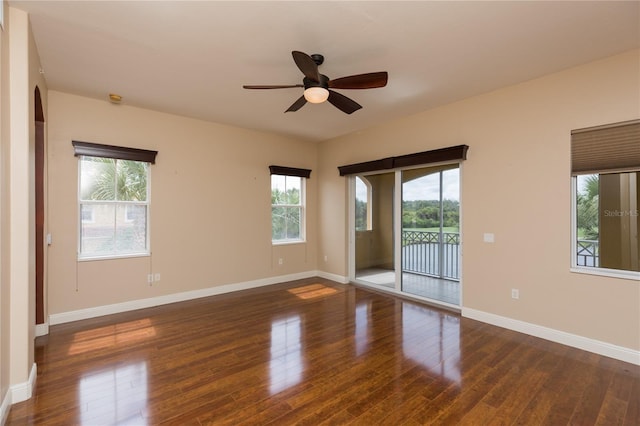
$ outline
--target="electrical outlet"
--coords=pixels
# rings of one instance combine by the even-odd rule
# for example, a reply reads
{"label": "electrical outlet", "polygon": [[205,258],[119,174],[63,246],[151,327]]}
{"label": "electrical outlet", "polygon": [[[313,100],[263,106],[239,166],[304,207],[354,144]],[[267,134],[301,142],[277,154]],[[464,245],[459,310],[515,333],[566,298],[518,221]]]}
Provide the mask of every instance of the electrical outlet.
{"label": "electrical outlet", "polygon": [[279,265],[283,265],[283,258],[279,258],[278,263]]}
{"label": "electrical outlet", "polygon": [[326,254],[324,257],[324,262],[327,262],[328,261],[328,257]]}
{"label": "electrical outlet", "polygon": [[154,278],[153,274],[148,274],[147,280],[149,284],[153,283],[154,279]]}
{"label": "electrical outlet", "polygon": [[511,295],[512,299],[519,299],[519,290],[517,289],[511,289]]}
{"label": "electrical outlet", "polygon": [[155,282],[160,281],[161,277],[161,274],[159,273],[155,273],[154,278],[154,280]]}

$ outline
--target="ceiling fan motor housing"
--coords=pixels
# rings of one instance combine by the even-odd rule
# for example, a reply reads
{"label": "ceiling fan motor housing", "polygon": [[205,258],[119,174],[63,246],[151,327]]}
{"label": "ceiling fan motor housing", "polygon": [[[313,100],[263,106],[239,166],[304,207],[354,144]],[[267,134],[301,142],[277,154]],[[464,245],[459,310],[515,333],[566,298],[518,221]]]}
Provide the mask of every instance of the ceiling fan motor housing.
{"label": "ceiling fan motor housing", "polygon": [[328,89],[328,85],[329,79],[326,75],[320,74],[319,73],[320,79],[319,83],[307,77],[304,77],[303,82],[304,88],[307,89],[311,87],[321,87],[327,89]]}

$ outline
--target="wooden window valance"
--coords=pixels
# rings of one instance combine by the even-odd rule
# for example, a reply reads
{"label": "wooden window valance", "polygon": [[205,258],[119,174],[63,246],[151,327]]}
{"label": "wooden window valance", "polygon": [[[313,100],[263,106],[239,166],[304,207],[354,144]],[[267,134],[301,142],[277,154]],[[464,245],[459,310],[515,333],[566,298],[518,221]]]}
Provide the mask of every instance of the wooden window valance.
{"label": "wooden window valance", "polygon": [[77,141],[72,141],[75,156],[88,156],[108,158],[146,162],[154,164],[158,151],[147,150],[141,149],[100,144]]}
{"label": "wooden window valance", "polygon": [[311,170],[307,169],[296,168],[280,166],[272,165],[269,166],[270,174],[275,175],[295,176],[309,179],[310,177]]}
{"label": "wooden window valance", "polygon": [[384,170],[423,165],[451,161],[459,161],[466,160],[466,155],[469,147],[465,144],[456,146],[421,152],[417,153],[399,156],[342,166],[338,167],[341,176]]}

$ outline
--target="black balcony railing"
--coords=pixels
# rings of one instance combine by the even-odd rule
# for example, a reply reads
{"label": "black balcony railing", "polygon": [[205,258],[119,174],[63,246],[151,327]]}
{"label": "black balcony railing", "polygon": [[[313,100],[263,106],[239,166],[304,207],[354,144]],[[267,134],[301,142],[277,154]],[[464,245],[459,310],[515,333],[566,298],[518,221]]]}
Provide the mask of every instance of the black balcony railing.
{"label": "black balcony railing", "polygon": [[577,260],[577,266],[599,267],[599,240],[582,240],[578,239],[576,248]]}
{"label": "black balcony railing", "polygon": [[460,267],[459,258],[459,233],[447,232],[442,233],[429,231],[422,231],[406,229],[402,231],[402,271],[456,280],[459,280],[459,271]]}

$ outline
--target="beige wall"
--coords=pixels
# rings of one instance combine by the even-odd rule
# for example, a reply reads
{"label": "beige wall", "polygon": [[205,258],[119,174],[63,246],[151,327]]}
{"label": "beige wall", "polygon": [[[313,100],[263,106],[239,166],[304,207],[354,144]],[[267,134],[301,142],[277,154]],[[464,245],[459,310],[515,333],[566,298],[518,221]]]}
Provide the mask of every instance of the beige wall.
{"label": "beige wall", "polygon": [[[317,203],[316,146],[277,136],[122,105],[51,91],[49,95],[49,229],[54,243],[49,247],[49,314],[58,314],[86,308],[316,270],[316,219]],[[76,262],[78,230],[77,219],[77,161],[71,144],[74,140],[158,150],[157,163],[151,166],[151,202],[150,233],[152,257],[97,261]],[[277,246],[271,245],[270,176],[268,167],[272,164],[313,169],[307,184],[307,243]],[[161,280],[151,286],[147,283],[147,273],[161,273]]]}
{"label": "beige wall", "polygon": [[[606,59],[462,101],[319,144],[319,255],[331,254],[327,262],[320,262],[323,270],[336,275],[347,275],[347,182],[338,173],[337,166],[461,144],[469,145],[468,159],[461,169],[463,260],[463,307],[554,329],[636,350],[640,349],[640,285],[637,281],[570,273],[570,130],[640,117],[640,56],[637,50]],[[483,243],[483,233],[495,233],[495,244]],[[520,300],[511,299],[511,288],[520,289]]]}
{"label": "beige wall", "polygon": [[2,33],[1,48],[0,87],[2,94],[0,117],[1,159],[0,168],[0,247],[2,251],[0,258],[0,316],[2,323],[0,330],[0,358],[2,365],[0,372],[0,383],[1,397],[6,399],[12,385],[17,387],[11,398],[12,403],[30,397],[31,388],[29,382],[34,360],[35,288],[35,245],[33,224],[35,223],[34,156],[35,127],[34,120],[34,91],[37,84],[41,88],[44,109],[46,115],[47,88],[40,71],[39,58],[26,13],[5,5],[5,27]]}
{"label": "beige wall", "polygon": [[30,158],[32,150],[29,135],[29,99],[28,95],[29,73],[29,50],[28,17],[24,12],[9,8],[11,25],[9,34],[10,86],[9,96],[11,109],[10,120],[8,193],[9,199],[9,244],[10,258],[8,266],[10,293],[10,348],[9,361],[11,366],[9,377],[11,384],[26,382],[30,367],[33,361],[32,324],[29,317],[30,306],[29,299],[32,282],[32,271],[30,267],[32,240],[29,226],[32,213],[30,184],[32,183]]}

